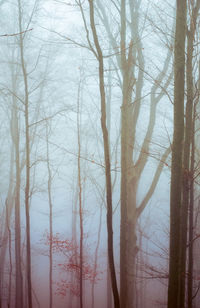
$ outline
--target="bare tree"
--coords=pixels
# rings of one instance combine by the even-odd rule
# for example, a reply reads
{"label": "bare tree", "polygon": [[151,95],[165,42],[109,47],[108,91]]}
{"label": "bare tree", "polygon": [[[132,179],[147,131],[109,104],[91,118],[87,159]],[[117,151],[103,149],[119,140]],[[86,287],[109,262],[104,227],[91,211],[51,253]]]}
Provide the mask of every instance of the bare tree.
{"label": "bare tree", "polygon": [[26,174],[25,197],[25,202],[26,224],[26,259],[27,281],[28,304],[29,308],[32,308],[32,290],[31,267],[31,244],[30,239],[31,241],[30,234],[30,205],[29,201],[30,197],[30,149],[29,116],[29,99],[28,76],[26,66],[24,52],[24,39],[25,37],[23,33],[22,22],[22,13],[21,0],[18,0],[18,9],[19,35],[19,46],[20,54],[21,68],[23,77],[24,95],[24,105],[25,111],[24,109],[25,131],[25,149],[26,157],[25,164]]}
{"label": "bare tree", "polygon": [[[16,173],[15,204],[15,249],[16,271],[16,308],[23,307],[23,284],[22,277],[21,258],[22,260],[21,253],[21,236],[20,207],[21,204],[20,199],[21,180],[20,161],[19,139],[19,121],[17,107],[16,102],[15,102],[13,108],[13,112],[14,114],[12,118],[13,132],[14,135],[13,138],[14,143],[15,147],[15,161]],[[15,98],[13,98],[14,100],[15,101]]]}
{"label": "bare tree", "polygon": [[[48,175],[48,192],[49,212],[49,236],[51,240],[53,237],[53,211],[52,192],[52,174],[50,166],[50,162],[49,143],[49,138],[48,123],[46,123],[46,156]],[[49,308],[52,308],[53,306],[53,251],[52,242],[50,239],[49,248]]]}
{"label": "bare tree", "polygon": [[[138,219],[148,203],[155,189],[162,171],[164,163],[170,152],[170,147],[165,150],[156,169],[152,182],[141,204],[137,204],[137,195],[139,183],[142,177],[142,174],[148,162],[148,157],[156,119],[156,111],[158,104],[164,96],[172,78],[171,72],[166,79],[167,72],[171,58],[172,51],[169,47],[167,55],[162,68],[156,77],[151,76],[145,69],[145,62],[143,52],[143,47],[139,29],[139,13],[141,9],[141,1],[122,1],[114,5],[119,21],[117,25],[120,29],[120,37],[118,42],[118,36],[112,33],[106,8],[99,0],[97,2],[99,17],[104,26],[114,53],[108,56],[115,57],[116,62],[113,61],[113,65],[117,73],[118,82],[121,88],[122,94],[121,119],[121,220],[120,253],[120,299],[122,307],[132,307],[134,304],[135,263],[137,252],[137,243],[136,228]],[[142,99],[142,92],[144,84],[144,80],[148,75],[153,83],[151,88],[150,103],[150,112],[147,130],[138,156],[137,136],[136,131],[141,113]],[[157,90],[161,90],[158,95]]]}
{"label": "bare tree", "polygon": [[186,260],[187,243],[188,219],[188,212],[190,189],[190,155],[192,132],[193,104],[194,106],[193,73],[193,58],[194,42],[197,24],[197,20],[198,14],[200,7],[200,1],[197,0],[195,5],[191,2],[191,8],[190,25],[187,31],[187,55],[186,70],[187,92],[187,98],[185,114],[185,130],[183,162],[183,194],[181,210],[181,229],[180,234],[181,238],[180,267],[180,307],[184,307],[185,303],[185,294]]}
{"label": "bare tree", "polygon": [[101,124],[103,136],[104,148],[105,169],[106,179],[106,189],[107,211],[107,221],[108,243],[108,254],[112,286],[114,301],[115,308],[120,307],[119,296],[117,285],[117,282],[114,262],[113,243],[113,238],[112,215],[112,189],[111,176],[110,159],[110,155],[108,133],[106,121],[106,101],[104,79],[104,64],[102,51],[100,46],[95,24],[94,13],[94,5],[93,0],[88,0],[89,4],[90,12],[90,24],[96,50],[93,49],[95,55],[98,61],[99,65],[99,87],[101,99]]}
{"label": "bare tree", "polygon": [[168,308],[179,308],[179,269],[180,235],[180,214],[182,189],[182,157],[184,137],[184,85],[185,77],[184,79],[185,69],[185,45],[186,23],[186,1],[176,0],[176,27],[175,38],[174,61],[174,130],[172,150],[171,184],[170,201],[170,245],[169,268],[168,304]]}
{"label": "bare tree", "polygon": [[79,216],[80,234],[80,238],[79,243],[80,249],[79,253],[80,257],[79,263],[80,262],[79,266],[80,268],[80,275],[79,279],[80,283],[79,288],[80,286],[80,308],[83,308],[83,240],[84,236],[83,225],[83,216],[82,197],[82,188],[81,169],[81,163],[80,159],[81,155],[81,144],[80,125],[81,125],[80,120],[80,96],[81,82],[81,78],[78,85],[77,110],[77,132],[78,152],[77,162],[78,168],[78,191],[79,211]]}

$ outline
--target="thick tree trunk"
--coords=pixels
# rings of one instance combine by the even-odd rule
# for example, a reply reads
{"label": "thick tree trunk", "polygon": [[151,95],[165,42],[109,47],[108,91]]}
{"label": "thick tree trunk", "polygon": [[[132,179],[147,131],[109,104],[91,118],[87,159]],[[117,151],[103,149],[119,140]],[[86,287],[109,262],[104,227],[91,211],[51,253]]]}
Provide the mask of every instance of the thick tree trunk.
{"label": "thick tree trunk", "polygon": [[[133,155],[132,144],[132,133],[131,126],[132,122],[131,113],[132,113],[131,96],[134,79],[128,76],[130,73],[127,67],[124,71],[124,75],[123,79],[124,83],[123,88],[123,101],[121,109],[121,221],[120,244],[120,281],[121,307],[133,308],[134,298],[133,294],[134,292],[135,268],[135,259],[137,251],[136,246],[136,225],[137,219],[136,204],[137,182],[136,174],[134,174],[135,170],[133,163],[132,153]],[[131,82],[132,86],[129,86]]]}
{"label": "thick tree trunk", "polygon": [[136,274],[135,270],[136,262],[137,248],[136,243],[137,239],[136,234],[136,223],[134,223],[131,221],[128,222],[127,232],[128,238],[127,237],[128,242],[127,253],[127,271],[128,269],[127,278],[128,287],[127,298],[127,307],[134,307],[135,305],[135,300],[133,295],[135,288]]}
{"label": "thick tree trunk", "polygon": [[[140,108],[140,99],[143,82],[143,74],[141,70],[139,72],[137,81],[135,80],[133,59],[137,52],[141,68],[143,64],[142,54],[137,42],[134,48],[133,39],[137,40],[138,30],[138,20],[132,15],[134,10],[138,10],[138,3],[134,3],[130,2],[130,7],[132,27],[131,28],[132,37],[128,47],[126,43],[126,25],[127,21],[126,4],[127,6],[126,0],[121,0],[121,69],[123,78],[122,91],[121,122],[121,218],[120,241],[120,295],[121,307],[126,308],[134,308],[135,272],[135,263],[137,251],[137,247],[136,226],[137,222],[136,199],[138,183],[138,175],[133,160],[133,152],[135,139],[136,125]],[[134,113],[132,100],[133,88],[136,82],[136,93],[137,101]]]}
{"label": "thick tree trunk", "polygon": [[134,296],[135,292],[134,293],[135,288],[136,278],[136,259],[138,250],[137,245],[136,227],[137,223],[136,200],[136,195],[138,184],[137,180],[138,179],[127,176],[128,183],[127,188],[127,210],[126,231],[126,235],[127,247],[126,256],[127,274],[126,272],[127,278],[126,277],[128,286],[127,291],[127,308],[129,308],[135,307],[136,298],[135,300]]}
{"label": "thick tree trunk", "polygon": [[110,273],[109,266],[109,261],[107,257],[107,291],[106,289],[107,293],[107,308],[112,308],[113,306],[112,288],[111,285]]}
{"label": "thick tree trunk", "polygon": [[170,200],[170,245],[169,268],[168,302],[168,308],[179,308],[179,286],[180,246],[180,214],[182,190],[182,156],[184,136],[184,98],[185,66],[185,43],[186,21],[186,0],[177,0],[176,26],[175,41],[174,64],[174,129],[172,151],[171,183]]}
{"label": "thick tree trunk", "polygon": [[[133,145],[133,140],[131,140],[132,132],[133,128],[131,128],[132,120],[131,116],[132,112],[132,106],[131,102],[134,79],[132,72],[132,42],[130,43],[128,60],[126,57],[126,1],[122,0],[121,3],[121,67],[123,75],[123,80],[122,91],[123,99],[121,109],[121,217],[120,240],[120,299],[121,307],[128,308],[128,307],[133,308],[133,303],[134,281],[135,256],[131,257],[130,253],[134,251],[135,244],[134,233],[134,229],[130,229],[135,226],[134,208],[129,195],[130,190],[129,189],[130,184],[129,181],[134,170],[132,153],[133,155],[132,143]],[[131,247],[132,243],[134,246]]]}

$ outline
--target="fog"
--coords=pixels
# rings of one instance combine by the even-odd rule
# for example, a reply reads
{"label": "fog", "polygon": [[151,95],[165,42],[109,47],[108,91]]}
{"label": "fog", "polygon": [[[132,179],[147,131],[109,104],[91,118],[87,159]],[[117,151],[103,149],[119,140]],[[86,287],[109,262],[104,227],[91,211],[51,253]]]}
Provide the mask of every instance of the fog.
{"label": "fog", "polygon": [[[186,242],[179,248],[186,252],[185,269],[181,268],[184,257],[180,254],[178,261],[179,273],[179,301],[183,300],[185,306],[170,306],[170,269],[174,259],[171,255],[173,219],[173,175],[176,123],[176,77],[174,73],[176,54],[177,5],[181,0],[169,2],[146,0],[115,1],[105,0],[70,1],[48,0],[22,0],[10,1],[0,0],[0,72],[0,136],[0,194],[1,200],[0,221],[0,308],[87,308],[154,308],[158,307],[179,308],[198,308],[199,290],[199,142],[199,26],[199,0],[189,1],[186,14],[187,29],[194,30],[192,52],[192,112],[193,134],[191,127],[189,147],[189,168],[184,166],[184,139],[182,145],[181,167],[183,176],[188,171],[188,203],[186,212]],[[184,130],[187,134],[189,80],[188,69],[189,58],[187,45],[190,40],[186,30],[183,82],[186,86],[183,92]],[[184,214],[180,214],[180,244],[183,231]],[[183,185],[180,212],[183,207],[185,192]]]}

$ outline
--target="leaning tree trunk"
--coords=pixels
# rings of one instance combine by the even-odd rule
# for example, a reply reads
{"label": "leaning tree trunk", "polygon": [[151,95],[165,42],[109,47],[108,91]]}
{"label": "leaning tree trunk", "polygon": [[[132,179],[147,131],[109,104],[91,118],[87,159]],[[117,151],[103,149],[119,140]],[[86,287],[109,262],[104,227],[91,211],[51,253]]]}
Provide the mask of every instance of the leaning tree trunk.
{"label": "leaning tree trunk", "polygon": [[174,59],[174,127],[172,151],[171,183],[170,200],[170,244],[169,267],[168,303],[168,308],[178,308],[179,302],[178,303],[179,293],[179,266],[180,260],[179,256],[180,248],[180,214],[182,191],[182,156],[184,136],[184,84],[185,80],[184,76],[185,72],[185,43],[186,21],[186,0],[177,0],[176,25]]}

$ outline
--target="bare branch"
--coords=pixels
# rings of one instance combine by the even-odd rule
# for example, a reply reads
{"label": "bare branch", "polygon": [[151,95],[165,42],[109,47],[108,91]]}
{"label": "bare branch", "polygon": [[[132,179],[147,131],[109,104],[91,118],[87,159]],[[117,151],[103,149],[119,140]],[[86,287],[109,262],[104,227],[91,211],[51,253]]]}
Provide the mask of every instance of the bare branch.
{"label": "bare branch", "polygon": [[6,34],[0,35],[0,37],[11,37],[21,35],[27,32],[29,32],[33,30],[33,28],[29,29],[28,29],[21,32],[10,34]]}
{"label": "bare branch", "polygon": [[166,150],[162,156],[160,162],[157,167],[157,169],[154,176],[152,183],[145,197],[137,209],[137,216],[138,218],[146,206],[148,202],[152,196],[153,193],[155,189],[159,179],[164,166],[166,165],[166,160],[169,155],[171,151],[171,147],[170,147],[166,149]]}

